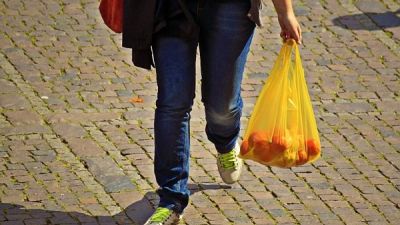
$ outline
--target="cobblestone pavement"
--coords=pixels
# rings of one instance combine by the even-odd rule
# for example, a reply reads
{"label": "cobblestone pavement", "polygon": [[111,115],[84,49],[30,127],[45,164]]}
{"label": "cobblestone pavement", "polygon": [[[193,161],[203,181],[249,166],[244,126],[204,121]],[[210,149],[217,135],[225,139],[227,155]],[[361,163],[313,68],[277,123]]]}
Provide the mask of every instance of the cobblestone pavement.
{"label": "cobblestone pavement", "polygon": [[[142,224],[152,211],[157,201],[155,179],[153,173],[153,120],[156,96],[155,72],[132,67],[130,59],[130,51],[120,47],[121,35],[110,32],[103,24],[97,10],[99,0],[0,0],[0,111],[0,225],[85,224],[113,225]],[[216,152],[204,132],[205,123],[203,107],[200,100],[200,73],[197,77],[197,92],[191,120],[191,164],[190,187],[192,191],[191,202],[185,214],[184,224],[400,224],[400,106],[399,102],[400,52],[400,2],[396,0],[300,0],[295,2],[296,12],[303,28],[304,43],[301,52],[323,146],[321,159],[310,165],[289,169],[268,168],[248,161],[240,181],[231,187],[222,183],[217,171]],[[269,0],[263,10],[264,27],[257,32],[248,61],[242,88],[245,105],[242,124],[242,135],[257,96],[273,63],[281,44],[276,14]],[[141,97],[144,102],[130,102],[131,97]]]}

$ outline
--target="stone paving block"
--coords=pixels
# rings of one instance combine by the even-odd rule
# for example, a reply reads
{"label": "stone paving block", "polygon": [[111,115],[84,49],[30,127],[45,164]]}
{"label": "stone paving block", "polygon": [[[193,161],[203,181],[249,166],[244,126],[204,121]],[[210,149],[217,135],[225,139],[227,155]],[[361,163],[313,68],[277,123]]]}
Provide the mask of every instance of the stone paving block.
{"label": "stone paving block", "polygon": [[20,125],[8,127],[0,128],[0,134],[3,135],[7,136],[10,135],[17,135],[36,134],[36,133],[43,134],[49,134],[51,133],[50,129],[46,126],[45,126],[38,124],[34,124],[30,125]]}
{"label": "stone paving block", "polygon": [[369,112],[374,111],[373,107],[370,104],[366,103],[340,103],[338,104],[326,104],[325,107],[329,112],[337,113],[346,112]]}
{"label": "stone paving block", "polygon": [[30,103],[26,100],[25,96],[24,98],[21,94],[17,94],[11,93],[13,94],[2,94],[0,97],[0,106],[5,108],[6,109],[15,110],[26,109],[30,108]]}
{"label": "stone paving block", "polygon": [[5,112],[5,114],[7,118],[13,125],[24,124],[29,124],[40,123],[41,121],[41,120],[40,116],[36,113],[30,110],[22,110],[18,111],[11,111]]}
{"label": "stone paving block", "polygon": [[46,219],[25,219],[24,222],[27,225],[46,225],[47,223]]}
{"label": "stone paving block", "polygon": [[107,192],[118,192],[124,190],[135,190],[135,186],[129,178],[123,173],[122,169],[118,167],[116,163],[109,158],[92,157],[85,160],[86,163],[89,170],[94,176],[104,187]]}
{"label": "stone paving block", "polygon": [[84,128],[82,128],[79,124],[63,123],[55,123],[57,124],[53,124],[52,127],[57,134],[64,138],[81,138],[85,136],[87,134]]}
{"label": "stone paving block", "polygon": [[24,225],[24,222],[22,221],[4,221],[6,222],[2,222],[1,225]]}
{"label": "stone paving block", "polygon": [[11,82],[3,79],[1,80],[0,81],[0,92],[3,93],[14,93],[18,91],[17,87]]}
{"label": "stone paving block", "polygon": [[47,120],[51,123],[55,123],[67,121],[77,122],[92,121],[106,121],[120,118],[120,116],[118,113],[110,112],[97,112],[93,113],[54,113],[47,116]]}
{"label": "stone paving block", "polygon": [[77,155],[81,157],[97,157],[105,155],[105,152],[99,147],[97,143],[90,139],[73,138],[69,138],[67,141],[70,146],[72,151]]}

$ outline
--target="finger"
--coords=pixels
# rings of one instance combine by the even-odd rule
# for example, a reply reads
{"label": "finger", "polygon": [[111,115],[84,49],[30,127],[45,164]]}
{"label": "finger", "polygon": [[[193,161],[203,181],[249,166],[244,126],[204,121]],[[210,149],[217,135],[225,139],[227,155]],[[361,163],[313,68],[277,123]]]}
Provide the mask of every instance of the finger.
{"label": "finger", "polygon": [[284,40],[285,42],[291,38],[291,36],[289,32],[285,32],[284,35]]}
{"label": "finger", "polygon": [[299,44],[302,44],[302,33],[300,25],[298,28],[299,38]]}
{"label": "finger", "polygon": [[285,35],[284,31],[281,31],[280,33],[280,37],[283,38],[285,37]]}
{"label": "finger", "polygon": [[286,31],[286,35],[287,39],[293,39],[297,42],[296,38],[296,34],[295,30],[293,26],[288,26],[288,29]]}
{"label": "finger", "polygon": [[284,43],[285,42],[286,42],[288,36],[286,32],[284,31],[282,31],[280,35]]}
{"label": "finger", "polygon": [[292,33],[292,37],[296,42],[298,44],[300,44],[300,35],[297,29],[296,29],[295,30],[294,29]]}
{"label": "finger", "polygon": [[296,43],[300,45],[300,37],[298,33],[296,32],[295,36],[296,35],[295,39]]}

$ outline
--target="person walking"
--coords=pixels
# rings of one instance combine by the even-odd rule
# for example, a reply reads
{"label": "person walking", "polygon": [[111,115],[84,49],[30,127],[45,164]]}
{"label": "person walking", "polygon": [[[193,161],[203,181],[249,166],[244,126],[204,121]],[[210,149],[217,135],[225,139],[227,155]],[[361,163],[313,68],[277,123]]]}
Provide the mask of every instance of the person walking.
{"label": "person walking", "polygon": [[[262,26],[259,13],[262,6],[261,0],[131,0],[124,3],[123,47],[132,48],[132,62],[139,67],[149,69],[155,66],[158,86],[154,124],[155,145],[154,172],[159,188],[156,193],[161,197],[157,208],[145,225],[155,225],[176,224],[182,217],[184,210],[188,205],[190,193],[187,186],[189,174],[190,146],[190,114],[195,96],[195,67],[197,46],[199,46],[201,66],[201,100],[204,104],[206,121],[205,132],[209,140],[213,143],[218,154],[217,160],[218,170],[223,181],[227,184],[232,184],[239,179],[243,164],[238,155],[240,151],[239,136],[243,102],[241,96],[241,83],[246,61],[256,26]],[[272,0],[276,9],[281,30],[280,36],[285,40],[294,39],[297,43],[301,44],[301,29],[293,11],[291,0]]]}

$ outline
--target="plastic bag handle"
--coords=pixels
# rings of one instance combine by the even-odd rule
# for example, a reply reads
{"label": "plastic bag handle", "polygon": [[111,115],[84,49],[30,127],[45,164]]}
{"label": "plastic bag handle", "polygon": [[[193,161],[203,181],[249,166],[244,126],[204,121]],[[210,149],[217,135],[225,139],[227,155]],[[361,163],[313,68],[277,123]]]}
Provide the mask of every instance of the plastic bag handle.
{"label": "plastic bag handle", "polygon": [[301,64],[300,51],[299,53],[299,48],[295,40],[293,39],[289,39],[284,42],[285,45],[290,46],[291,50],[292,51],[290,52],[295,51],[295,65],[299,65],[300,62]]}

